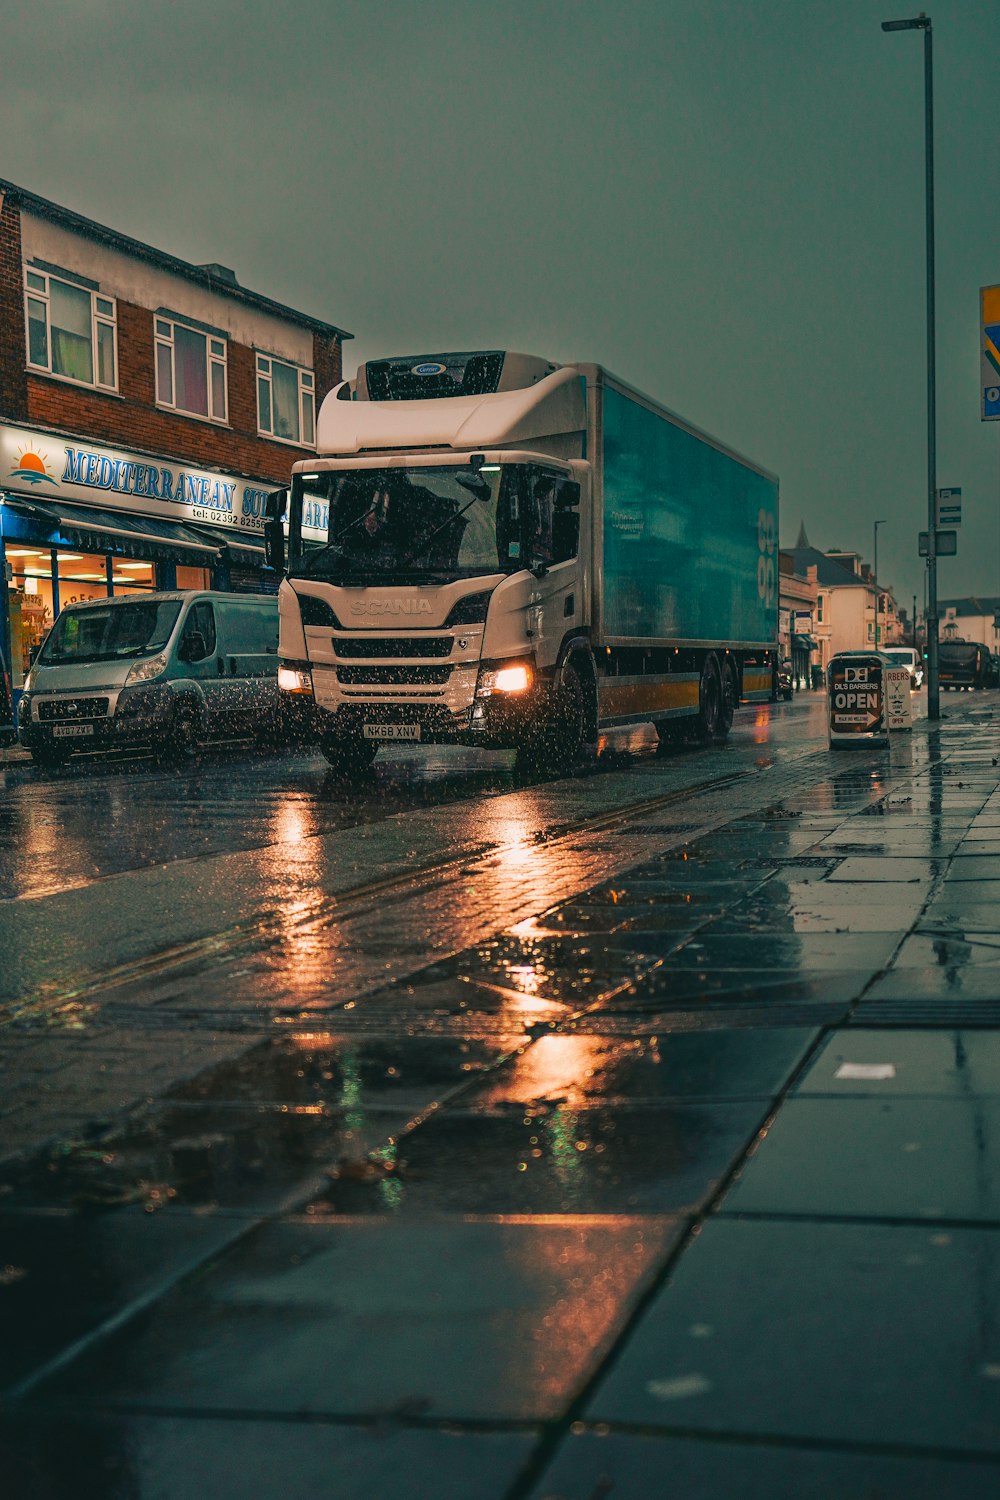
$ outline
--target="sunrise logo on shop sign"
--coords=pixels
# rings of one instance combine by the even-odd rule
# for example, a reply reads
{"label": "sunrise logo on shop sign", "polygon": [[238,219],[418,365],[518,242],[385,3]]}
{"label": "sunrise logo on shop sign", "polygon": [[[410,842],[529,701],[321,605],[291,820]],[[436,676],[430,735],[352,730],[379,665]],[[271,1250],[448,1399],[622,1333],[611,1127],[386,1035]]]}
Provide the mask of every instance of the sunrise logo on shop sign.
{"label": "sunrise logo on shop sign", "polygon": [[20,452],[18,466],[10,471],[9,477],[35,485],[47,482],[57,488],[57,481],[48,469],[47,456],[30,449],[25,449]]}

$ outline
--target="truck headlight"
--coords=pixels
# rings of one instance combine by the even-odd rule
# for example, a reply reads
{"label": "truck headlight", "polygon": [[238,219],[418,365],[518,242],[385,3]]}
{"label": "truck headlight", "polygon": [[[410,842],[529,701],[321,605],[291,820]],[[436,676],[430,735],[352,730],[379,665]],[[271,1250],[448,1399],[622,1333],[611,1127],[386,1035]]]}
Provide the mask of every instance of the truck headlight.
{"label": "truck headlight", "polygon": [[279,663],[278,670],[278,686],[281,691],[291,694],[313,696],[313,685],[310,665],[306,662],[288,661]]}
{"label": "truck headlight", "polygon": [[526,692],[532,685],[534,676],[531,664],[525,661],[519,661],[481,668],[477,685],[477,696],[483,697],[495,694],[514,695]]}
{"label": "truck headlight", "polygon": [[161,675],[167,666],[167,659],[165,655],[158,655],[143,661],[135,663],[130,669],[126,678],[125,686],[129,686],[139,682],[146,682],[152,680]]}

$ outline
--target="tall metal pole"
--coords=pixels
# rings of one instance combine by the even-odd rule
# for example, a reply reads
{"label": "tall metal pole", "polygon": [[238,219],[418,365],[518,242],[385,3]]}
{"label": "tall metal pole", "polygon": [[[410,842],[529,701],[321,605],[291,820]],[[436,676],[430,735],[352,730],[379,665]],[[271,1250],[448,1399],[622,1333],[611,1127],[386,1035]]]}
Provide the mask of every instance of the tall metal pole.
{"label": "tall metal pole", "polygon": [[927,638],[928,664],[928,719],[938,720],[940,715],[939,654],[939,628],[937,598],[936,528],[937,524],[936,435],[935,267],[933,129],[932,28],[930,18],[921,16],[924,34],[926,222],[926,269],[927,413],[928,537],[927,573],[928,585]]}
{"label": "tall metal pole", "polygon": [[878,582],[878,528],[886,522],[883,518],[873,523],[874,544],[873,549],[873,562],[875,597],[875,621],[874,628],[875,650],[879,650],[880,632],[879,605],[880,597]]}
{"label": "tall metal pole", "polygon": [[936,542],[937,504],[936,452],[935,307],[933,125],[932,25],[930,17],[923,13],[917,18],[882,23],[882,31],[922,30],[924,35],[926,260],[927,417],[927,521],[928,549],[925,580],[926,590],[925,620],[927,659],[928,718],[936,721],[940,716],[940,697],[938,659],[939,624],[937,610],[937,565]]}

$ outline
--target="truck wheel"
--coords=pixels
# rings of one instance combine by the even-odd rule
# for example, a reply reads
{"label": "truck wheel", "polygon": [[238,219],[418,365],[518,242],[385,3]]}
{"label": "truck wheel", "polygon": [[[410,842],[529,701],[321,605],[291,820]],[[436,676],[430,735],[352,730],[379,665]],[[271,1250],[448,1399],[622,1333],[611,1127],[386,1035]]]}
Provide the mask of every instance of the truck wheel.
{"label": "truck wheel", "polygon": [[553,691],[547,711],[518,749],[516,761],[519,770],[531,773],[562,772],[570,768],[578,757],[585,738],[586,712],[583,688],[578,673],[571,665],[564,668],[561,684]]}
{"label": "truck wheel", "polygon": [[668,754],[682,744],[689,733],[692,721],[687,718],[656,721],[654,727],[658,740],[656,754],[662,756]]}
{"label": "truck wheel", "polygon": [[371,767],[378,750],[378,742],[364,739],[360,736],[348,736],[322,735],[319,741],[319,749],[335,772],[343,776],[357,775]]}
{"label": "truck wheel", "polygon": [[721,694],[719,723],[715,738],[725,741],[731,729],[739,697],[736,677],[730,664],[726,661],[721,667]]}
{"label": "truck wheel", "polygon": [[723,691],[720,671],[717,659],[713,653],[706,657],[702,670],[699,688],[699,710],[695,722],[697,739],[704,744],[710,743],[719,736],[721,723]]}

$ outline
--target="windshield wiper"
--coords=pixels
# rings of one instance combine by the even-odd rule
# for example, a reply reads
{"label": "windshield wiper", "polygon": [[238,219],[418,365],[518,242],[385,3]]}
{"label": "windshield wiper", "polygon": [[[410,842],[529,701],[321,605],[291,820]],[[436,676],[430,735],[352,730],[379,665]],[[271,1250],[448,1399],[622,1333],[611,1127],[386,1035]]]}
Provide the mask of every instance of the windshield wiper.
{"label": "windshield wiper", "polygon": [[403,559],[399,565],[401,569],[405,568],[425,553],[430,544],[437,535],[462,518],[474,504],[480,501],[483,497],[475,494],[472,499],[456,513],[449,517],[435,528],[419,543],[417,547]]}

